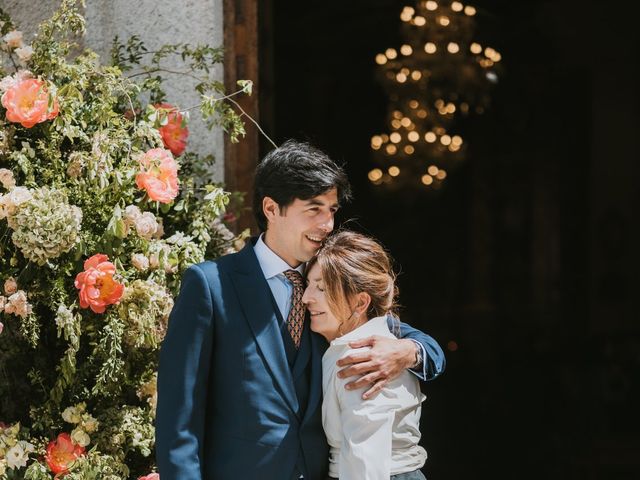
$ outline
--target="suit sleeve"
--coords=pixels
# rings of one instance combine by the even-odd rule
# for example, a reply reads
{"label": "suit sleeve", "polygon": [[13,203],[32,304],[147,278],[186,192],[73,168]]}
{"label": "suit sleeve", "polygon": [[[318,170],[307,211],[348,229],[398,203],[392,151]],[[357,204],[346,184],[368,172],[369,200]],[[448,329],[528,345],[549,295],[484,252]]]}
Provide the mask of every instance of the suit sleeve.
{"label": "suit sleeve", "polygon": [[161,347],[158,374],[158,399],[156,419],[156,458],[162,480],[202,480],[201,465],[204,440],[205,406],[213,337],[212,319],[213,308],[209,285],[201,268],[195,265],[186,270],[182,280],[181,290],[170,316],[167,333]]}
{"label": "suit sleeve", "polygon": [[[417,371],[412,369],[409,370],[421,380],[426,381],[432,380],[441,375],[445,371],[446,362],[444,352],[435,339],[428,335],[414,328],[409,325],[391,317],[388,317],[389,329],[396,334],[397,337],[403,339],[410,339],[421,345],[423,352],[423,359],[422,370]],[[398,329],[398,322],[399,324],[399,332]]]}

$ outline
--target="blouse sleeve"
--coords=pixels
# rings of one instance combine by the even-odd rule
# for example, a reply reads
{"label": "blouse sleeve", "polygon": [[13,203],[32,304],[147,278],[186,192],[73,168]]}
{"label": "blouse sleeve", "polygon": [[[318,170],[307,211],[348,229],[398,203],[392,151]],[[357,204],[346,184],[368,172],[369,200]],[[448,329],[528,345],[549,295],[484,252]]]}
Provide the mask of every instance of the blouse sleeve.
{"label": "blouse sleeve", "polygon": [[398,406],[391,393],[385,389],[372,399],[362,400],[362,390],[350,391],[343,388],[349,379],[340,379],[336,377],[336,389],[340,411],[340,416],[342,427],[342,439],[339,466],[339,480],[386,480],[390,478],[392,448],[392,430],[395,416],[394,411]]}

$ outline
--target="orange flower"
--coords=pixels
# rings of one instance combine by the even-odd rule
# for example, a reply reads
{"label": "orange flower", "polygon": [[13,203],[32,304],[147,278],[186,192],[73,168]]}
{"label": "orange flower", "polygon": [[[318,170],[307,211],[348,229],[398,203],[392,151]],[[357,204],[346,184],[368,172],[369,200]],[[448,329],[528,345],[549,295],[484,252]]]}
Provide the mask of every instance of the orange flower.
{"label": "orange flower", "polygon": [[115,267],[112,263],[108,261],[108,256],[103,254],[95,254],[84,262],[84,271],[78,274],[75,280],[75,286],[80,290],[79,294],[80,304],[82,308],[89,308],[96,313],[103,313],[108,305],[114,304],[118,302],[122,296],[124,291],[124,285],[119,283],[112,278],[115,273]]}
{"label": "orange flower", "polygon": [[7,109],[6,118],[11,122],[19,123],[26,128],[30,128],[37,124],[54,118],[58,115],[59,109],[57,99],[54,99],[51,109],[49,109],[49,94],[45,82],[38,79],[31,78],[23,80],[14,84],[6,90],[1,99],[1,103]]}
{"label": "orange flower", "polygon": [[167,103],[162,103],[153,106],[157,109],[160,109],[166,112],[167,118],[167,123],[159,128],[159,132],[162,138],[165,147],[169,149],[175,156],[181,155],[184,151],[186,147],[186,141],[189,135],[189,131],[187,127],[183,125],[184,121],[184,117],[175,106]]}
{"label": "orange flower", "polygon": [[136,183],[138,187],[145,190],[151,200],[157,201],[163,203],[169,203],[178,195],[178,182],[177,171],[178,167],[174,159],[169,151],[164,149],[156,148],[148,151],[139,160],[141,171],[136,176]]}
{"label": "orange flower", "polygon": [[57,475],[67,473],[72,465],[74,461],[85,454],[85,448],[79,445],[75,445],[72,441],[69,433],[60,433],[56,440],[52,440],[48,445],[46,451],[45,459],[51,471]]}

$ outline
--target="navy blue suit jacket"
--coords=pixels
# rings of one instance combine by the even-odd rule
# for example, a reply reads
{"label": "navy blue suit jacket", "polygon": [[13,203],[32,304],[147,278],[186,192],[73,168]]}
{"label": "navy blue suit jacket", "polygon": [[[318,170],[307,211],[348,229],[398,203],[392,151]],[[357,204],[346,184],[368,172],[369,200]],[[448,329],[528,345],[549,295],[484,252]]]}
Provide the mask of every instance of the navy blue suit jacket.
{"label": "navy blue suit jacket", "polygon": [[[180,292],[170,318],[168,331],[161,348],[158,378],[158,399],[156,423],[156,458],[162,480],[229,480],[234,479],[288,480],[301,452],[306,466],[305,479],[324,480],[327,471],[328,449],[321,422],[321,358],[327,345],[322,337],[312,333],[312,344],[308,401],[302,419],[295,413],[300,410],[270,290],[250,243],[240,252],[190,267],[184,275]],[[418,340],[427,351],[425,380],[435,377],[444,370],[444,356],[438,344],[430,337],[403,324],[400,337]]]}

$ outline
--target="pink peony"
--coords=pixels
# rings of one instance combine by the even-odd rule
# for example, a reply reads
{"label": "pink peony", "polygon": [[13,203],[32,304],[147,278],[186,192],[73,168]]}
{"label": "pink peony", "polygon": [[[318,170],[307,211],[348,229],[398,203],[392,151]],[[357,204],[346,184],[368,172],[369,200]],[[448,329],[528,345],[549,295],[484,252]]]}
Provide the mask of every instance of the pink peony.
{"label": "pink peony", "polygon": [[186,147],[186,141],[189,135],[189,131],[187,127],[183,125],[185,119],[175,106],[167,103],[162,103],[153,106],[157,109],[160,109],[166,112],[167,118],[167,123],[159,128],[159,132],[162,138],[165,147],[169,149],[175,156],[181,155],[184,151]]}
{"label": "pink peony", "polygon": [[177,164],[169,151],[158,148],[147,151],[139,160],[141,170],[136,176],[136,183],[138,187],[145,190],[150,199],[162,203],[170,203],[178,194],[178,188]]}
{"label": "pink peony", "polygon": [[11,122],[19,123],[26,128],[30,128],[37,124],[54,118],[58,115],[59,107],[57,99],[54,99],[52,108],[49,111],[49,95],[45,82],[38,79],[25,79],[14,84],[8,88],[2,96],[1,103],[7,109],[6,116],[7,120]]}
{"label": "pink peony", "polygon": [[81,308],[89,308],[96,313],[103,313],[108,305],[114,304],[118,302],[122,296],[124,291],[124,285],[119,283],[112,278],[115,273],[115,267],[112,263],[108,261],[108,256],[103,254],[95,254],[84,262],[84,271],[79,273],[76,277],[75,282],[75,286],[80,290],[79,295]]}
{"label": "pink peony", "polygon": [[160,475],[157,473],[152,473],[145,476],[138,477],[138,479],[136,480],[160,480]]}

